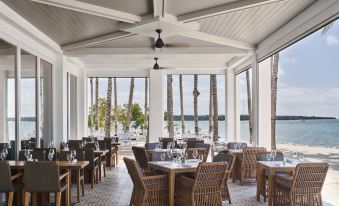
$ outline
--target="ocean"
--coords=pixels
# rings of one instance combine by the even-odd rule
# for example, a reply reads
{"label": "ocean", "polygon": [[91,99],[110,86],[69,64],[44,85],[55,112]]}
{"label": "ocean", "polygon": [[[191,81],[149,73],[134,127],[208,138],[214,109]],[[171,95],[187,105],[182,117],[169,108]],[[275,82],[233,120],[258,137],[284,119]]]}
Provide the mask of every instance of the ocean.
{"label": "ocean", "polygon": [[[308,145],[312,146],[339,147],[339,119],[333,119],[329,120],[277,120],[276,136],[276,140],[278,144],[283,143],[287,143]],[[32,134],[35,129],[35,122],[22,122],[21,130],[23,135]],[[249,137],[248,121],[241,121],[240,136],[243,141],[247,141]],[[225,130],[225,121],[219,121],[219,128],[220,136],[223,137]],[[199,126],[203,132],[208,130],[208,121],[199,121]],[[14,122],[9,122],[9,131],[10,139],[14,139]],[[194,131],[194,121],[185,121],[185,125],[187,130]],[[176,121],[174,126],[179,129],[180,122]]]}

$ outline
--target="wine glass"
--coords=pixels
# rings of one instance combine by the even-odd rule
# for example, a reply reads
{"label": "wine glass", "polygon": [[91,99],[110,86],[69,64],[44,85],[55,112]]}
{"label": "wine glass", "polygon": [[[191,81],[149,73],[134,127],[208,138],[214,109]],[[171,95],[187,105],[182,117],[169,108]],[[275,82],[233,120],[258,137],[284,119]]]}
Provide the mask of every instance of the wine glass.
{"label": "wine glass", "polygon": [[5,157],[3,158],[6,158],[8,154],[8,152],[7,148],[3,148],[4,155]]}
{"label": "wine glass", "polygon": [[275,161],[276,154],[276,150],[272,150],[271,154],[272,152],[272,160]]}
{"label": "wine glass", "polygon": [[66,147],[66,144],[63,140],[61,143],[61,145],[63,149],[64,151]]}
{"label": "wine glass", "polygon": [[167,155],[169,158],[170,161],[172,156],[173,155],[172,150],[168,150],[170,151],[167,151]]}
{"label": "wine glass", "polygon": [[1,151],[0,156],[1,161],[5,159],[5,155],[4,151]]}
{"label": "wine glass", "polygon": [[203,154],[199,154],[198,157],[199,162],[203,162],[204,159],[204,155]]}
{"label": "wine glass", "polygon": [[25,149],[24,151],[24,155],[26,158],[28,162],[29,158],[30,157],[28,157],[30,153],[31,152],[27,149]]}
{"label": "wine glass", "polygon": [[166,154],[165,153],[161,153],[160,156],[161,161],[164,161],[166,157]]}
{"label": "wine glass", "polygon": [[301,152],[300,154],[299,152],[298,159],[300,162],[304,162],[304,156]]}
{"label": "wine glass", "polygon": [[270,161],[271,159],[271,153],[267,153],[266,155],[267,161]]}
{"label": "wine glass", "polygon": [[49,149],[48,158],[51,162],[54,156],[54,149]]}
{"label": "wine glass", "polygon": [[71,150],[72,160],[76,157],[76,150]]}
{"label": "wine glass", "polygon": [[67,159],[69,162],[69,164],[72,160],[72,154],[70,153],[67,154]]}
{"label": "wine glass", "polygon": [[197,159],[198,155],[198,151],[195,149],[194,148],[193,153],[192,155],[194,159]]}
{"label": "wine glass", "polygon": [[32,161],[33,160],[32,155],[31,153],[28,153],[26,159],[27,157],[27,161]]}
{"label": "wine glass", "polygon": [[298,156],[298,153],[297,152],[293,152],[292,155],[293,159],[296,160]]}

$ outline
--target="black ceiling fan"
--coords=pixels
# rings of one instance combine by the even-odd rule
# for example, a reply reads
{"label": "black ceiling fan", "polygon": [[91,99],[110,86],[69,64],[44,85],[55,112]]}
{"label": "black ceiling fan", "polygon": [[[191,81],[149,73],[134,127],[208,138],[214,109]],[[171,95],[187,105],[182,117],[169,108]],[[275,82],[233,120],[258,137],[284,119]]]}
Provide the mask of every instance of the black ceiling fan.
{"label": "black ceiling fan", "polygon": [[153,69],[156,70],[160,69],[160,67],[157,62],[158,58],[156,56],[154,59],[155,61],[155,65],[154,63]]}
{"label": "black ceiling fan", "polygon": [[154,44],[155,48],[157,48],[162,49],[165,45],[164,41],[161,39],[160,35],[162,31],[161,29],[157,29],[155,30],[158,34],[158,38],[155,42],[155,46]]}

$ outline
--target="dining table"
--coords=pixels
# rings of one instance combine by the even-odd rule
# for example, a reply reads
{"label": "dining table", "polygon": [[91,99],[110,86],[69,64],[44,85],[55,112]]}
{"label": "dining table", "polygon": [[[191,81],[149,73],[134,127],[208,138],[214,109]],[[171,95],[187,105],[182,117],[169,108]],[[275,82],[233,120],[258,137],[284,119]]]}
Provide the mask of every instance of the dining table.
{"label": "dining table", "polygon": [[268,183],[267,186],[268,202],[268,206],[272,206],[273,205],[274,185],[274,175],[278,172],[294,173],[297,163],[292,161],[293,162],[277,161],[258,161],[257,168],[257,190],[256,195],[257,201],[260,201],[260,195],[263,191],[266,188],[263,188],[263,181],[267,181],[266,180],[262,178],[266,178],[266,176],[264,176],[265,171],[267,175],[267,179]]}
{"label": "dining table", "polygon": [[188,160],[184,163],[176,161],[151,161],[148,163],[150,168],[155,170],[160,171],[168,175],[168,184],[169,206],[174,206],[175,185],[175,178],[177,174],[188,173],[195,173],[199,164],[199,160]]}
{"label": "dining table", "polygon": [[[56,162],[61,170],[65,170],[71,174],[72,169],[77,171],[77,203],[80,203],[80,190],[81,186],[80,181],[81,170],[85,168],[89,163],[88,161],[78,161],[74,162],[64,161],[56,161]],[[26,162],[27,161],[21,161],[9,160],[11,161],[7,161],[12,171],[13,170],[24,170],[24,166]],[[68,189],[70,197],[71,197],[71,188],[72,190],[71,183],[71,175],[69,175],[69,177],[68,182],[71,184],[67,185],[70,187]]]}
{"label": "dining table", "polygon": [[98,157],[99,165],[99,181],[101,181],[101,175],[102,175],[101,171],[102,163],[102,157],[105,157],[106,159],[106,154],[110,151],[108,150],[94,150],[94,156],[97,157]]}

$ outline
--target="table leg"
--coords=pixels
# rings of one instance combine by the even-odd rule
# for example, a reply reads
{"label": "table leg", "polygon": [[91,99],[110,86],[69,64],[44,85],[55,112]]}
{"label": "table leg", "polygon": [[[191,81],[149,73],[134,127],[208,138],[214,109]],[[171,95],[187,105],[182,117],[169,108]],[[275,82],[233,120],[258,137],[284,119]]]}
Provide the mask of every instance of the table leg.
{"label": "table leg", "polygon": [[77,203],[80,203],[80,177],[81,173],[80,172],[80,168],[78,168],[77,171]]}
{"label": "table leg", "polygon": [[101,154],[99,157],[99,181],[101,181],[101,169],[102,165],[101,160]]}
{"label": "table leg", "polygon": [[173,172],[169,172],[169,206],[174,206],[174,201],[175,185],[175,173]]}
{"label": "table leg", "polygon": [[65,199],[67,200],[66,205],[70,206],[72,202],[72,195],[71,191],[72,187],[71,172],[71,169],[69,169],[68,172],[69,173],[68,178],[68,186],[69,198]]}
{"label": "table leg", "polygon": [[268,172],[268,206],[272,206],[273,204],[273,200],[274,180],[273,181],[274,175],[274,171],[271,169],[269,169]]}
{"label": "table leg", "polygon": [[261,191],[263,188],[261,188],[262,184],[263,179],[262,181],[263,170],[261,166],[260,167],[260,163],[257,168],[257,188],[256,195],[257,201],[260,201],[260,197]]}

